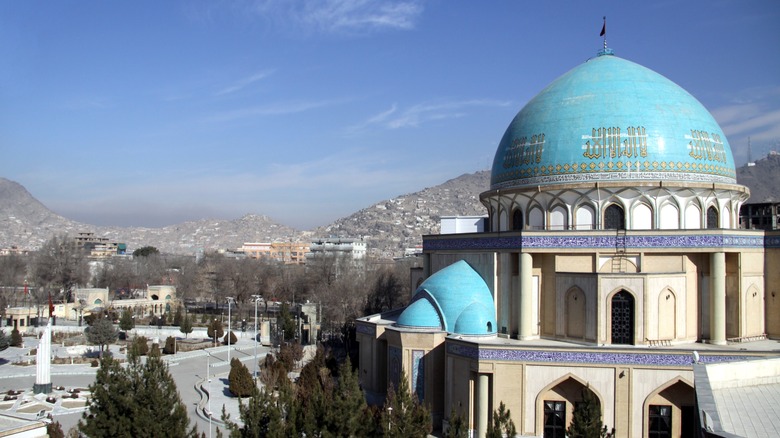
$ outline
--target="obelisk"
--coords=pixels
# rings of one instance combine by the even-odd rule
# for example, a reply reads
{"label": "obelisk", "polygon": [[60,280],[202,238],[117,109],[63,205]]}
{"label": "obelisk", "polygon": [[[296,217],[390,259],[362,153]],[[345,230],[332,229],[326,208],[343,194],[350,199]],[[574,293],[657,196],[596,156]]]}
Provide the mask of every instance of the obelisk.
{"label": "obelisk", "polygon": [[51,319],[50,319],[40,339],[36,356],[36,383],[34,384],[33,391],[36,394],[43,393],[47,394],[52,391],[51,374]]}

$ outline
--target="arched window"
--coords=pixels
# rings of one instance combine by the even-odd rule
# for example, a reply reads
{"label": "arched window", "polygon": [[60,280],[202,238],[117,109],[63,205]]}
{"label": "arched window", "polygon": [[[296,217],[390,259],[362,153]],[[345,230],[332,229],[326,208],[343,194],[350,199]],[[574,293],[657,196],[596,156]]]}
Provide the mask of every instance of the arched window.
{"label": "arched window", "polygon": [[679,229],[679,213],[677,208],[674,204],[668,203],[661,208],[660,215],[660,229]]}
{"label": "arched window", "polygon": [[594,216],[593,209],[588,206],[581,206],[576,211],[575,228],[579,230],[586,230],[593,229],[594,220]]}
{"label": "arched window", "polygon": [[512,227],[511,229],[515,231],[519,231],[523,229],[523,217],[522,213],[520,209],[516,209],[513,211],[512,218]]}
{"label": "arched window", "polygon": [[540,230],[544,229],[544,216],[542,210],[538,208],[533,208],[529,214],[529,228],[533,230]]}
{"label": "arched window", "polygon": [[622,290],[614,295],[611,301],[611,344],[626,344],[630,345],[634,344],[634,300],[632,295],[624,290]]}
{"label": "arched window", "polygon": [[604,229],[625,229],[625,219],[624,212],[623,208],[616,204],[612,204],[605,210],[604,217]]}
{"label": "arched window", "polygon": [[567,229],[567,213],[565,209],[560,206],[556,206],[550,213],[550,221],[548,229],[555,230],[563,230]]}
{"label": "arched window", "polygon": [[713,205],[707,209],[706,220],[706,229],[713,229],[720,228],[719,221],[719,217],[717,209]]}
{"label": "arched window", "polygon": [[638,230],[643,230],[652,229],[652,212],[650,208],[647,204],[642,203],[635,206],[632,212],[632,224],[631,229]]}

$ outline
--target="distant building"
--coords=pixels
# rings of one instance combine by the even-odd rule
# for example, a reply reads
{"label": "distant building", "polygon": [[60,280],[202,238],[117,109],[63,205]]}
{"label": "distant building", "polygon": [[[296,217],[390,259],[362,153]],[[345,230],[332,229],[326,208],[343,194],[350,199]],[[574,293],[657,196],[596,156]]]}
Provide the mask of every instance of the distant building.
{"label": "distant building", "polygon": [[305,263],[305,255],[309,249],[309,244],[298,242],[264,242],[260,243],[244,243],[239,251],[245,253],[247,257],[258,259],[263,258],[287,264],[301,264]]}
{"label": "distant building", "polygon": [[337,257],[343,257],[353,260],[360,260],[365,259],[367,245],[363,239],[343,238],[322,238],[312,241],[309,247],[309,251],[306,255],[307,260],[315,260],[320,258]]}
{"label": "distant building", "polygon": [[771,230],[777,230],[780,222],[780,202],[766,202],[754,203],[746,202],[740,209],[740,223],[742,228],[748,229]]}
{"label": "distant building", "polygon": [[489,228],[488,217],[486,214],[481,216],[442,216],[440,221],[441,227],[441,234],[456,234],[465,233],[484,232]]}
{"label": "distant building", "polygon": [[77,248],[89,251],[89,256],[93,258],[104,258],[126,254],[127,247],[125,243],[110,242],[108,238],[96,236],[93,232],[81,232],[72,238],[73,245]]}

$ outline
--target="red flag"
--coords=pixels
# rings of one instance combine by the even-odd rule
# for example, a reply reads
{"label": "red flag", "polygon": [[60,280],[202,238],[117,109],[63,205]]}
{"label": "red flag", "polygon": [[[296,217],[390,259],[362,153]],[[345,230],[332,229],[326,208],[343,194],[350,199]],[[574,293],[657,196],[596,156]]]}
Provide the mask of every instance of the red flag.
{"label": "red flag", "polygon": [[604,36],[606,32],[606,17],[604,17],[604,21],[602,29],[600,33],[600,36]]}
{"label": "red flag", "polygon": [[51,294],[49,294],[49,317],[51,318],[54,311],[54,306],[52,301]]}

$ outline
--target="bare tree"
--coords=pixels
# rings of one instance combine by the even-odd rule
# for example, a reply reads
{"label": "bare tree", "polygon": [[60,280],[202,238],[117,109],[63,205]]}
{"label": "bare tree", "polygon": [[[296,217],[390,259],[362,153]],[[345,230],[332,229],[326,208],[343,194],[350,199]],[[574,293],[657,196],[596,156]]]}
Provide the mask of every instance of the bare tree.
{"label": "bare tree", "polygon": [[86,253],[82,248],[77,247],[75,243],[66,236],[55,236],[44,244],[35,254],[32,273],[36,284],[44,288],[37,298],[38,304],[42,304],[41,300],[47,300],[49,291],[56,296],[61,293],[66,296],[58,298],[72,301],[72,292],[75,288],[88,282],[89,274]]}

